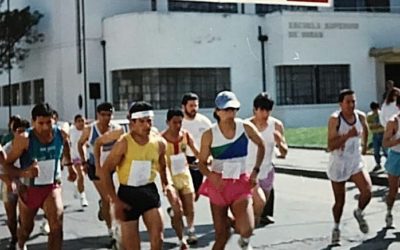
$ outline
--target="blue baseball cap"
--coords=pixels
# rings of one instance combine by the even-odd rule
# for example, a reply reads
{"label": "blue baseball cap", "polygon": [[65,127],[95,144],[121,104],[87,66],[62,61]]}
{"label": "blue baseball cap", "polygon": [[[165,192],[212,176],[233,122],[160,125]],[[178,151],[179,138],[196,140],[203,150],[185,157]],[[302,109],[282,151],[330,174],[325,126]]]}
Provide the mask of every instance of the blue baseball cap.
{"label": "blue baseball cap", "polygon": [[239,109],[240,107],[240,103],[236,96],[233,92],[229,91],[223,91],[217,94],[215,101],[216,107],[219,109],[223,109],[232,108]]}

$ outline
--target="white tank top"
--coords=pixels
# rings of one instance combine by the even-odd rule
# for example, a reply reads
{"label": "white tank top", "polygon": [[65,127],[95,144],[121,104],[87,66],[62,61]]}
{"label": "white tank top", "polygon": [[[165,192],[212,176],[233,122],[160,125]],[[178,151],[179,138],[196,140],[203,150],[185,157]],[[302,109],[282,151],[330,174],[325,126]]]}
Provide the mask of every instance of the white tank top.
{"label": "white tank top", "polygon": [[[265,146],[265,152],[263,161],[260,167],[260,171],[258,175],[258,179],[265,179],[268,175],[268,173],[273,169],[273,164],[275,145],[274,130],[275,132],[276,119],[270,116],[267,121],[267,127],[263,131],[259,131],[264,142]],[[249,141],[248,151],[248,155],[246,160],[247,168],[247,173],[251,173],[254,167],[256,160],[257,150],[258,146],[251,141]]]}
{"label": "white tank top", "polygon": [[211,127],[212,136],[211,153],[213,157],[213,160],[211,168],[213,172],[222,173],[226,170],[225,166],[231,166],[236,168],[238,173],[240,168],[240,174],[245,173],[246,169],[246,159],[248,151],[248,138],[244,128],[244,121],[236,118],[235,121],[235,136],[231,139],[227,139],[222,133],[217,123],[213,124]]}
{"label": "white tank top", "polygon": [[[397,120],[398,128],[395,135],[394,136],[395,139],[399,139],[400,137],[400,120],[398,116],[396,116],[395,118],[396,122]],[[390,147],[390,149],[400,153],[400,144],[397,144],[397,145]]]}
{"label": "white tank top", "polygon": [[337,130],[339,135],[343,135],[347,133],[353,126],[357,129],[359,136],[349,138],[346,142],[344,148],[336,149],[330,153],[335,157],[342,157],[347,160],[354,162],[358,162],[362,161],[361,156],[361,140],[363,129],[362,125],[359,118],[360,111],[356,110],[354,111],[355,121],[353,124],[350,124],[345,120],[340,111],[335,112],[332,116],[338,116],[339,124]]}

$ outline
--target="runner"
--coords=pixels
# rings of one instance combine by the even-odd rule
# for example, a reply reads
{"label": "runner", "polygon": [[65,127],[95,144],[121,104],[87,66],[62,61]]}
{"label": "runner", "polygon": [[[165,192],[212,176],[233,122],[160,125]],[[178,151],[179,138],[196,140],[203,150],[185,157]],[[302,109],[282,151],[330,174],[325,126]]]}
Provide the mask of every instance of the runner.
{"label": "runner", "polygon": [[387,208],[387,213],[385,219],[387,228],[393,227],[393,220],[392,209],[397,196],[399,184],[400,176],[400,128],[400,115],[398,114],[388,121],[384,134],[383,143],[384,147],[390,147],[387,160],[385,163],[385,168],[388,175],[389,192],[388,192],[386,200]]}
{"label": "runner", "polygon": [[[163,225],[161,205],[157,187],[154,181],[159,170],[164,193],[172,192],[172,185],[169,183],[166,172],[165,151],[166,146],[164,140],[158,135],[151,131],[152,123],[154,114],[151,105],[145,102],[136,102],[129,108],[130,128],[130,132],[121,137],[115,145],[112,150],[101,169],[101,180],[107,195],[113,204],[116,218],[121,224],[121,236],[123,249],[140,249],[139,218],[142,217],[149,234],[151,249],[162,249],[163,239]],[[119,188],[116,194],[111,174],[115,171],[117,172],[119,183]]]}
{"label": "runner", "polygon": [[[16,136],[13,141],[13,145],[7,159],[6,169],[11,176],[20,177],[25,177],[25,185],[20,186],[19,212],[20,226],[18,230],[18,249],[26,249],[26,242],[29,238],[34,226],[34,219],[39,208],[43,209],[49,223],[50,231],[48,238],[48,249],[61,249],[63,238],[63,205],[61,193],[61,169],[60,158],[63,153],[69,170],[69,175],[68,179],[72,181],[76,179],[76,174],[73,170],[70,160],[70,155],[68,137],[65,133],[57,127],[52,125],[52,108],[47,104],[36,104],[32,110],[32,121],[33,127],[21,136]],[[20,157],[21,169],[13,166],[14,162]]]}
{"label": "runner", "polygon": [[[228,209],[230,209],[235,219],[235,224],[236,230],[240,235],[239,244],[242,249],[251,249],[249,242],[251,236],[254,228],[254,214],[252,205],[251,190],[257,183],[260,166],[263,160],[265,149],[263,141],[256,128],[251,123],[235,118],[240,104],[233,92],[227,91],[223,91],[218,94],[215,101],[216,107],[214,114],[218,122],[215,124],[203,134],[201,142],[200,161],[200,168],[202,172],[207,178],[200,188],[199,193],[209,197],[214,225],[215,231],[215,241],[213,249],[224,249],[230,235],[228,220]],[[250,176],[246,173],[246,161],[248,142],[249,138],[258,146],[255,165]],[[207,166],[210,154],[214,157],[210,171]]]}
{"label": "runner", "polygon": [[[9,175],[6,175],[3,169],[7,153],[10,152],[12,145],[12,141],[10,141],[2,148],[0,145],[0,179],[3,180],[1,187],[2,196],[7,216],[7,225],[9,229],[11,236],[10,243],[8,249],[15,249],[17,242],[17,206],[18,198],[17,187],[19,184],[19,179],[14,178],[10,178]],[[31,126],[27,120],[23,120],[18,117],[14,118],[11,129],[13,134],[12,137],[13,138],[18,134],[25,133],[23,132]],[[14,164],[18,167],[20,167],[19,160]]]}
{"label": "runner", "polygon": [[[194,140],[194,144],[196,148],[200,148],[201,137],[204,131],[211,127],[211,123],[209,119],[205,116],[199,113],[198,114],[199,104],[199,97],[194,93],[187,93],[183,95],[181,105],[182,103],[182,109],[184,113],[184,118],[182,124],[182,128],[188,131],[192,135]],[[190,169],[190,171],[192,178],[195,190],[195,200],[197,201],[199,197],[198,190],[203,181],[203,176],[199,170],[198,160],[193,153],[189,147],[186,154]],[[192,238],[191,234],[189,233],[188,243],[191,244],[190,241],[197,239]]]}
{"label": "runner", "polygon": [[[115,142],[115,141],[107,144],[102,147],[101,159],[99,159],[101,165],[96,168],[96,159],[94,153],[94,144],[99,137],[107,132],[115,130],[123,130],[119,125],[111,123],[111,121],[114,109],[112,104],[107,102],[99,104],[96,108],[97,116],[97,120],[92,123],[91,125],[84,128],[82,135],[78,142],[78,149],[82,165],[87,169],[87,173],[89,178],[93,183],[100,196],[99,205],[98,217],[100,221],[105,221],[108,231],[109,236],[113,238],[113,231],[110,213],[109,201],[102,190],[100,183],[98,174],[100,170],[100,167],[111,150]],[[88,159],[84,151],[86,148],[86,142],[89,146],[88,151]],[[113,244],[113,239],[111,240],[111,244]]]}
{"label": "runner", "polygon": [[[288,149],[284,135],[284,127],[281,121],[271,116],[272,108],[273,110],[274,101],[269,98],[268,94],[264,92],[256,96],[253,102],[253,110],[254,116],[249,119],[255,126],[261,134],[265,145],[265,154],[263,162],[260,168],[260,172],[258,176],[259,186],[253,189],[253,204],[256,222],[256,226],[259,223],[265,225],[272,220],[262,211],[266,210],[266,202],[270,198],[270,194],[273,187],[274,177],[275,173],[274,169],[273,160],[275,153],[275,146],[277,146],[279,150],[279,156],[285,159]],[[251,142],[249,144],[247,162],[248,171],[250,174],[255,163],[257,145]]]}
{"label": "runner", "polygon": [[[186,131],[181,128],[184,115],[181,110],[171,109],[167,113],[167,129],[161,134],[167,142],[166,154],[167,156],[167,165],[169,168],[172,178],[173,188],[167,191],[167,197],[172,207],[167,210],[169,215],[171,216],[171,223],[180,241],[180,249],[188,249],[187,244],[197,244],[197,238],[195,234],[194,221],[194,206],[195,192],[186,157],[186,153],[190,147],[194,155],[198,156],[199,151],[195,148],[192,136]],[[188,237],[187,242],[183,237],[183,230],[184,226],[182,218],[184,214],[186,216]]]}
{"label": "runner", "polygon": [[[70,132],[71,152],[71,156],[74,166],[76,173],[77,171],[78,177],[76,182],[77,186],[77,191],[79,194],[80,203],[82,208],[88,207],[88,202],[86,197],[84,184],[85,174],[81,161],[81,159],[78,148],[78,143],[82,135],[83,131],[85,127],[85,118],[79,114],[74,117],[74,125],[70,127]],[[84,153],[86,156],[86,145],[83,146]]]}
{"label": "runner", "polygon": [[332,233],[332,245],[340,245],[340,230],[339,225],[342,214],[345,201],[345,183],[349,180],[353,181],[361,193],[358,200],[358,206],[353,213],[359,225],[360,231],[367,234],[369,230],[363,211],[370,201],[371,197],[371,181],[367,172],[363,169],[364,163],[361,156],[366,153],[368,134],[368,126],[366,120],[365,114],[360,111],[355,109],[356,105],[356,97],[354,91],[346,89],[340,92],[339,99],[340,110],[336,111],[330,116],[328,124],[328,150],[331,152],[329,161],[327,174],[330,180],[334,194],[335,202],[332,210],[335,224]]}

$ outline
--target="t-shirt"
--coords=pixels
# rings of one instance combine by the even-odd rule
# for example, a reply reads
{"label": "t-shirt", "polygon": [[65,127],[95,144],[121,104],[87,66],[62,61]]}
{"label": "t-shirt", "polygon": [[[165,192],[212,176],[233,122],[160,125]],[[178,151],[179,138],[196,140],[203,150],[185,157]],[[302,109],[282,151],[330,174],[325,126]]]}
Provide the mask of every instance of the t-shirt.
{"label": "t-shirt", "polygon": [[[379,117],[379,113],[369,112],[367,116],[367,122],[371,132],[375,134],[376,133],[383,133],[384,131],[384,127],[380,124]],[[375,127],[377,127],[376,128],[372,128]],[[380,126],[378,127],[375,126]]]}
{"label": "t-shirt", "polygon": [[[201,139],[202,135],[207,129],[211,127],[211,121],[205,116],[201,114],[197,113],[194,119],[191,120],[187,119],[183,119],[182,126],[182,128],[188,131],[192,136],[194,140],[194,144],[197,149],[200,150]],[[194,153],[190,150],[192,149],[188,148],[187,151],[186,155],[192,157],[194,156]]]}

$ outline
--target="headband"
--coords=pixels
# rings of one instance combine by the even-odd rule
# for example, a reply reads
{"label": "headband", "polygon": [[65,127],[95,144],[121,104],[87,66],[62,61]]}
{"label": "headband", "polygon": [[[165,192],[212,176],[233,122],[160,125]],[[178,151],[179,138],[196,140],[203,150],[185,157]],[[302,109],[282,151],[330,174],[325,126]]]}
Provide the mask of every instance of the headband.
{"label": "headband", "polygon": [[152,117],[154,116],[154,112],[152,110],[148,110],[146,111],[140,111],[132,113],[130,117],[132,119],[137,119],[147,117]]}

